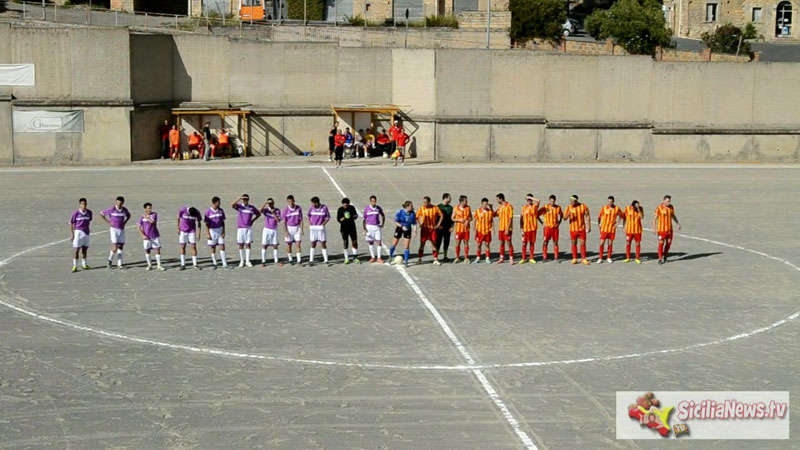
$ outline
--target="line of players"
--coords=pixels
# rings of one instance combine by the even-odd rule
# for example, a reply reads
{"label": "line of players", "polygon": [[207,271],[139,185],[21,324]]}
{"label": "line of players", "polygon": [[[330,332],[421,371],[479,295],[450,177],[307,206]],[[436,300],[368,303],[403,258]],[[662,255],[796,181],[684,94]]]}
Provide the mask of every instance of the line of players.
{"label": "line of players", "polygon": [[[496,195],[497,209],[485,197],[473,212],[466,196],[460,196],[457,206],[452,207],[450,194],[443,195],[441,204],[435,206],[427,195],[418,211],[409,200],[395,214],[395,229],[389,253],[389,263],[409,264],[411,240],[419,234],[418,264],[422,262],[426,243],[430,243],[435,266],[441,264],[438,251],[443,249],[446,263],[452,234],[455,233],[455,263],[479,263],[483,254],[485,263],[491,263],[490,248],[496,217],[501,256],[495,263],[504,263],[507,248],[509,264],[515,264],[512,237],[514,226],[514,208],[501,193]],[[262,267],[267,265],[267,252],[271,247],[274,264],[283,265],[278,254],[278,228],[283,230],[288,263],[302,264],[301,245],[307,219],[311,246],[307,265],[313,265],[318,244],[321,250],[323,263],[328,264],[326,226],[332,218],[329,209],[315,195],[304,219],[303,210],[289,194],[284,210],[276,208],[272,198],[268,198],[259,209],[250,203],[249,195],[244,194],[230,205],[237,214],[236,242],[239,250],[239,267],[252,267],[250,256],[253,226],[259,217],[264,216],[261,258]],[[522,234],[521,263],[535,264],[534,249],[539,224],[543,227],[542,262],[548,261],[549,242],[553,242],[553,260],[559,262],[559,228],[562,221],[569,221],[572,264],[591,264],[586,256],[586,239],[592,228],[589,210],[574,194],[565,210],[558,205],[553,194],[544,205],[530,193],[518,219]],[[203,216],[195,207],[183,205],[175,218],[180,252],[180,270],[186,269],[186,247],[190,248],[192,267],[198,269],[197,246],[205,223],[205,232],[214,269],[218,267],[217,252],[223,269],[229,267],[225,253],[226,215],[216,195]],[[613,244],[619,222],[624,227],[626,238],[626,263],[631,261],[631,245],[635,243],[635,262],[640,263],[643,209],[637,199],[624,209],[616,205],[612,195],[596,217],[601,237],[597,263],[605,261],[612,263]],[[101,212],[101,217],[110,227],[111,248],[106,266],[111,269],[115,255],[118,268],[123,268],[123,250],[125,242],[125,229],[131,215],[120,195],[111,207]],[[87,254],[90,241],[90,222],[94,218],[85,198],[80,198],[78,209],[71,216],[70,225],[73,254],[72,272],[77,272],[79,256],[82,268],[88,269]],[[159,217],[149,202],[143,205],[143,212],[135,225],[142,239],[148,271],[154,269],[151,256],[155,255],[156,269],[165,270],[161,262],[161,235],[158,227]],[[370,251],[370,263],[382,263],[382,232],[387,219],[374,194],[363,211],[361,227]],[[654,211],[653,230],[658,237],[658,264],[666,262],[673,238],[673,222],[681,227],[670,198],[668,194]],[[337,212],[344,249],[344,263],[362,263],[357,254],[357,209],[344,197]],[[474,261],[468,259],[473,223],[476,248]],[[395,258],[395,251],[402,240],[403,256]]]}

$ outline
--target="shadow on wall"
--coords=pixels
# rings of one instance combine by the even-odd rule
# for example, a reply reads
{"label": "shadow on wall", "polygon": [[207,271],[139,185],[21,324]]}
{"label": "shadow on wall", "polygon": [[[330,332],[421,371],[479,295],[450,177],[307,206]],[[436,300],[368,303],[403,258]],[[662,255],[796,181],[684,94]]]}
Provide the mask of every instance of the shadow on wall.
{"label": "shadow on wall", "polygon": [[[282,130],[279,130],[265,120],[262,116],[250,115],[250,129],[248,146],[252,154],[268,156],[295,154],[293,155],[303,156],[303,151],[282,134]],[[275,137],[282,148],[272,148],[272,141],[271,136]],[[254,145],[254,139],[258,145],[258,138],[263,136],[263,147],[259,148]],[[283,121],[284,117],[277,120]]]}
{"label": "shadow on wall", "polygon": [[173,102],[178,103],[185,101],[191,101],[192,97],[192,77],[188,74],[187,70],[176,43],[173,38],[172,43],[172,64]]}
{"label": "shadow on wall", "polygon": [[416,158],[418,153],[417,150],[417,139],[416,137],[412,137],[410,142],[408,146],[408,153],[407,158]]}

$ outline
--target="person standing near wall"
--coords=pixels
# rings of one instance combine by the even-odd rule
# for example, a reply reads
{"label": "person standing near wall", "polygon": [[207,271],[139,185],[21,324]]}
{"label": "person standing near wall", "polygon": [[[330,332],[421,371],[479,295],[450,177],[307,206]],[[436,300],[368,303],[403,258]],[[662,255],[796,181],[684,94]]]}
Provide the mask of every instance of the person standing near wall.
{"label": "person standing near wall", "polygon": [[206,122],[202,130],[203,137],[205,141],[205,159],[207,162],[210,158],[211,149],[212,135],[210,127],[210,122]]}
{"label": "person standing near wall", "polygon": [[391,155],[393,155],[397,149],[397,145],[398,145],[397,141],[399,136],[403,132],[403,128],[399,121],[395,120],[392,126],[389,128],[388,132],[390,139],[390,147],[388,153]]}
{"label": "person standing near wall", "polygon": [[172,160],[177,160],[180,156],[179,152],[180,142],[180,133],[179,129],[177,125],[173,125],[171,130],[169,132],[169,140],[170,156]]}
{"label": "person standing near wall", "polygon": [[438,207],[442,214],[442,220],[440,225],[436,232],[436,248],[443,256],[443,262],[448,262],[448,252],[452,233],[454,225],[453,218],[453,208],[451,204],[451,196],[448,192],[442,195],[442,203],[439,204]]}
{"label": "person standing near wall", "polygon": [[335,137],[338,131],[339,123],[338,121],[335,121],[332,126],[329,130],[328,142],[329,146],[329,156],[328,161],[333,161],[334,152],[335,148]]}
{"label": "person standing near wall", "polygon": [[171,128],[168,120],[164,120],[164,122],[159,128],[159,134],[161,141],[161,159],[165,159],[170,157],[169,150],[169,137]]}
{"label": "person standing near wall", "polygon": [[381,129],[381,131],[377,137],[376,141],[377,143],[377,148],[378,152],[382,154],[384,158],[388,158],[389,154],[389,150],[391,146],[391,137],[387,133],[385,129]]}

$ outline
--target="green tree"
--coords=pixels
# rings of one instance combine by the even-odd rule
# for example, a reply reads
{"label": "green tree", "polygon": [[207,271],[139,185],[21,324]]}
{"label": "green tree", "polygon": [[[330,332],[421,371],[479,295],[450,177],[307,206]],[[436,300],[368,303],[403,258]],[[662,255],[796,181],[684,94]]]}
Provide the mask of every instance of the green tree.
{"label": "green tree", "polygon": [[619,0],[610,8],[606,10],[596,10],[587,18],[585,26],[587,32],[596,39],[612,39],[630,54],[640,54],[653,55],[657,46],[671,47],[672,30],[667,28],[661,4],[655,0]]}
{"label": "green tree", "polygon": [[[325,0],[305,0],[306,4],[306,19],[310,21],[318,21],[325,20]],[[304,16],[304,0],[288,0],[287,5],[287,10],[288,18],[292,20],[303,20]]]}
{"label": "green tree", "polygon": [[565,22],[567,17],[566,13],[567,5],[566,0],[510,0],[509,7],[512,17],[510,31],[511,39],[518,42],[523,42],[533,39],[545,39],[553,41],[560,39],[562,32],[562,26]]}
{"label": "green tree", "polygon": [[744,30],[731,24],[727,24],[720,27],[713,33],[704,32],[701,36],[703,42],[712,52],[719,53],[723,53],[736,54],[738,49],[740,54],[747,55],[751,53],[751,49],[750,44],[745,40],[750,39],[755,39],[757,34],[755,28],[752,23],[748,23]]}

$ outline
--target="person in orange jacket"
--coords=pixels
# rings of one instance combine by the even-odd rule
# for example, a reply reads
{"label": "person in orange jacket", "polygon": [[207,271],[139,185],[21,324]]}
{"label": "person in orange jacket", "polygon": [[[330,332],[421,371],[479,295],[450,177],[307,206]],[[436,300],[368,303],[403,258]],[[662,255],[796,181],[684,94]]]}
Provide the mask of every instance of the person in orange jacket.
{"label": "person in orange jacket", "polygon": [[170,156],[172,160],[176,160],[179,156],[180,136],[180,132],[176,123],[169,132]]}

